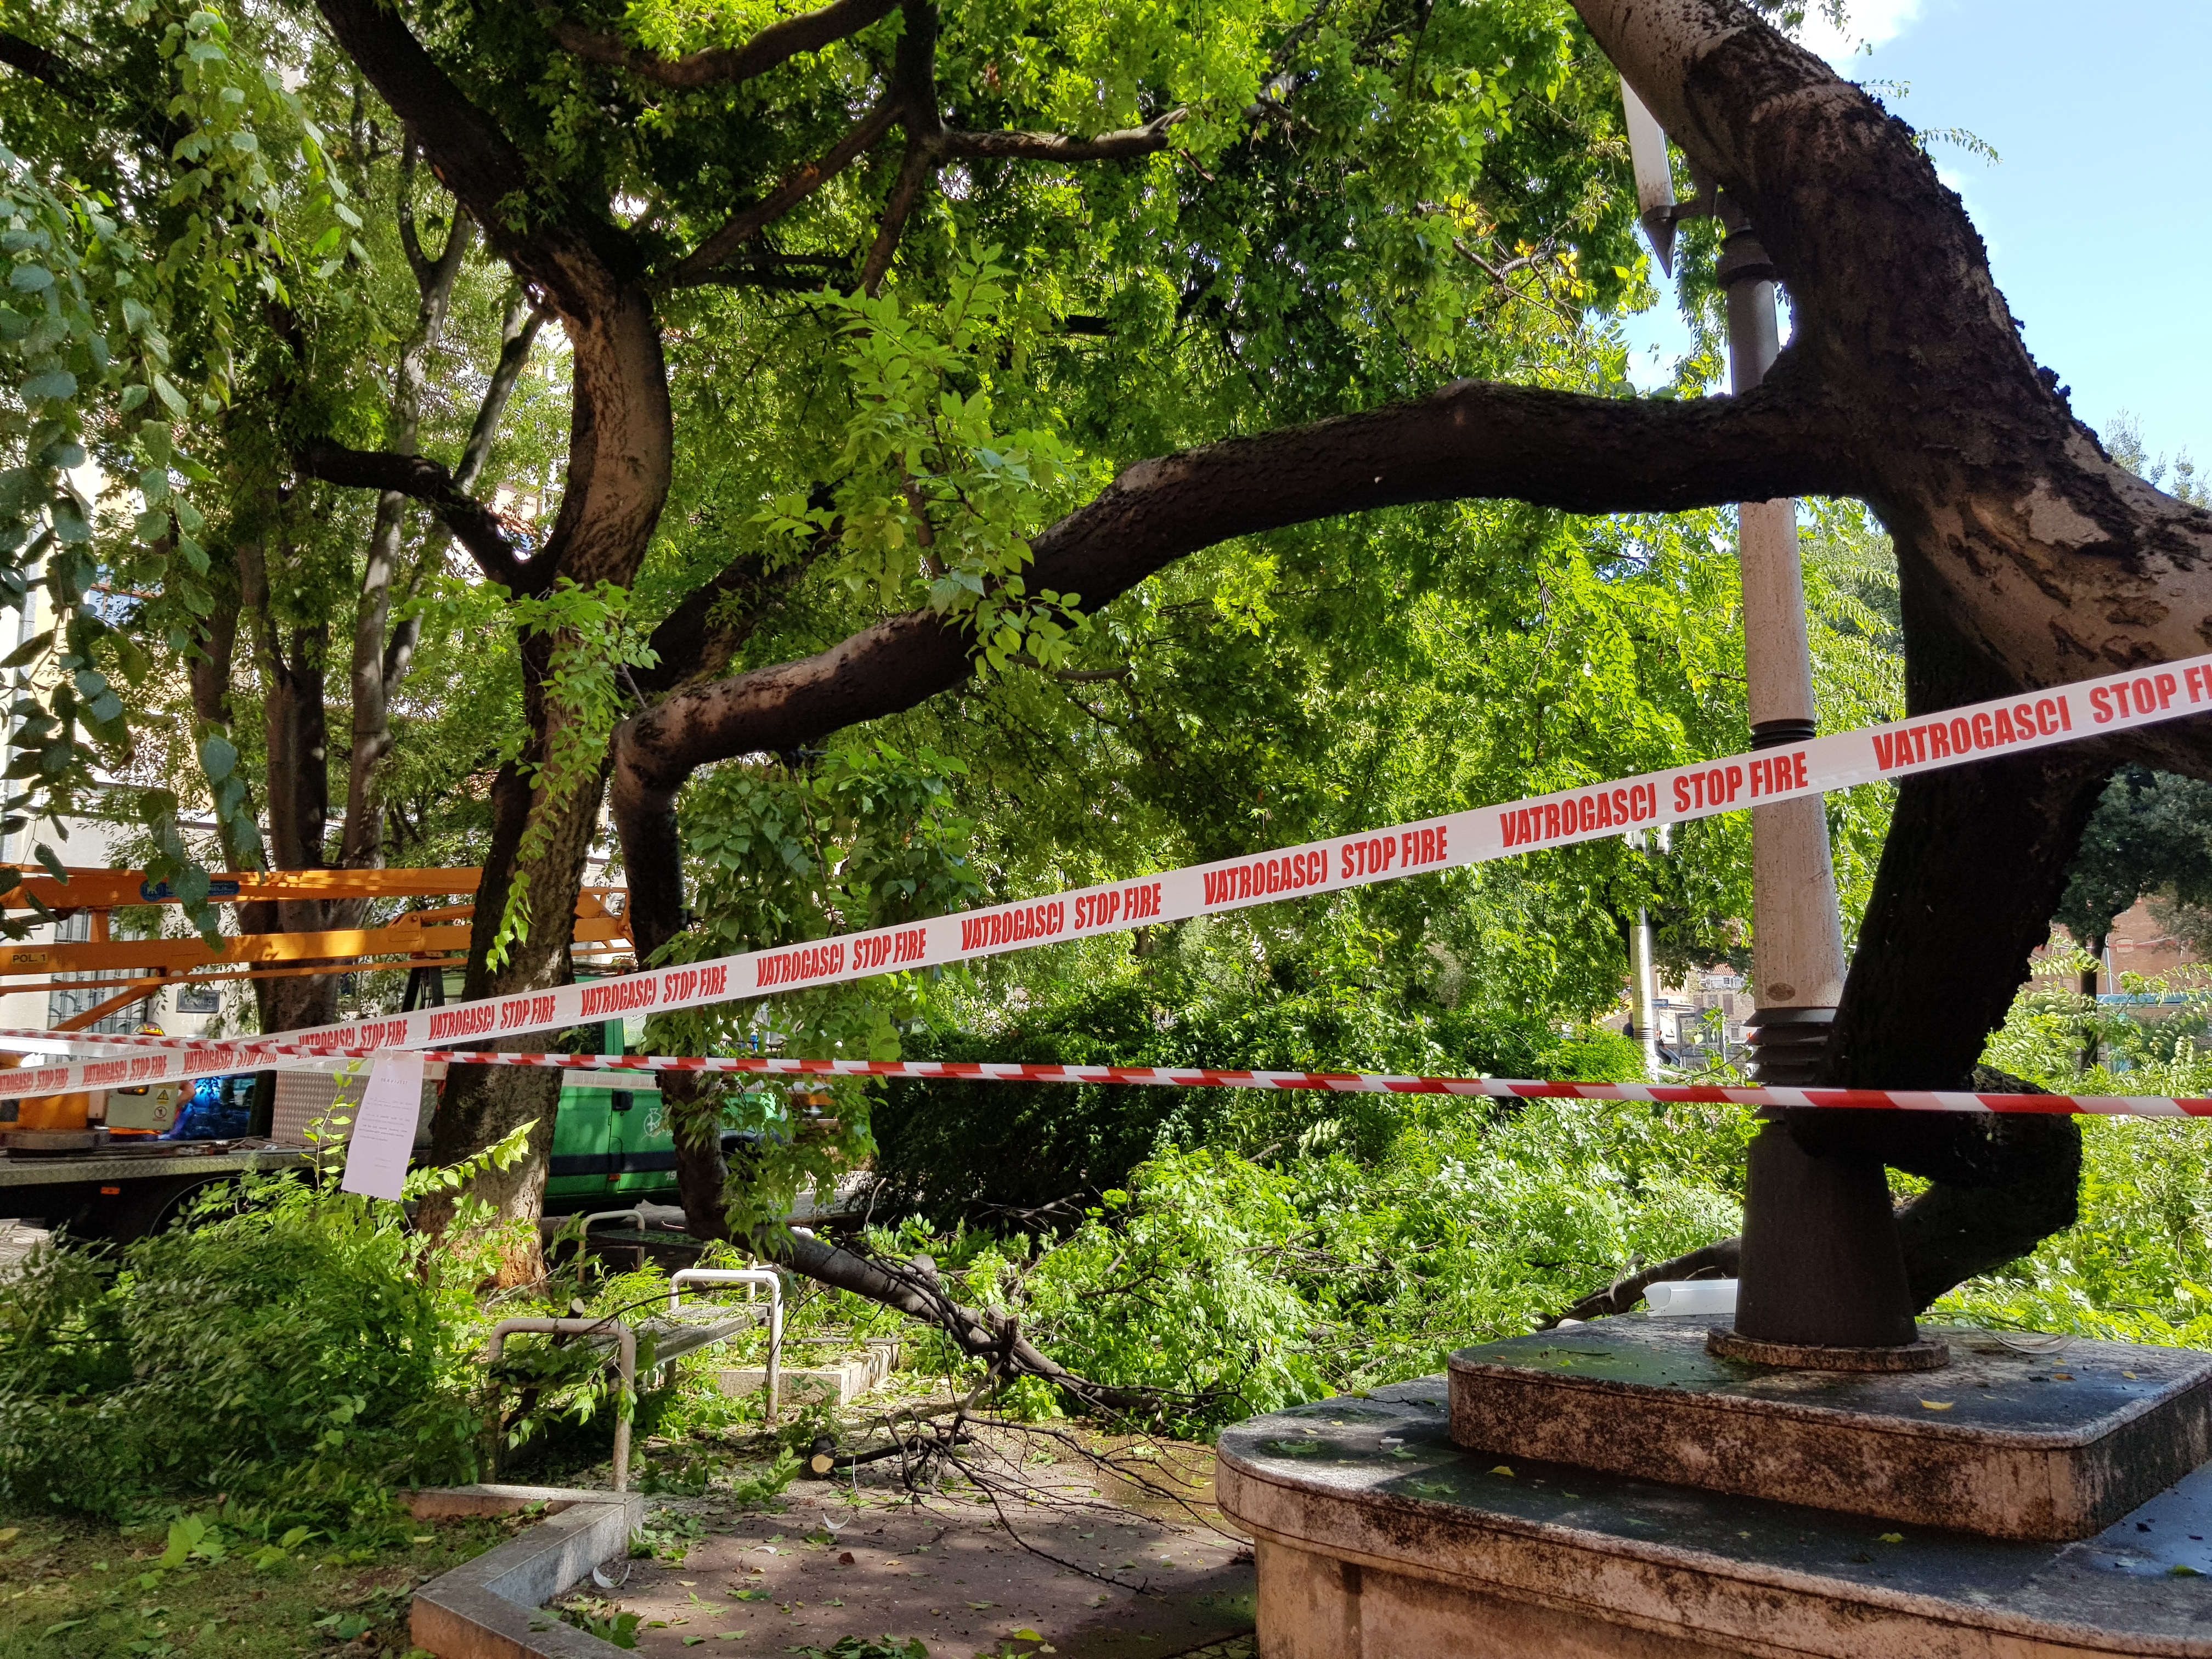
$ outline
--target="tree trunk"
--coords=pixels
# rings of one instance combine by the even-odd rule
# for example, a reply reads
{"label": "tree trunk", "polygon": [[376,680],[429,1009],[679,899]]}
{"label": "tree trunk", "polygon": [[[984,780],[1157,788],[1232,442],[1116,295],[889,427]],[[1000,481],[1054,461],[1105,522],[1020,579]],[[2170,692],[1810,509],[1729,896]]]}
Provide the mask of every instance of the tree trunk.
{"label": "tree trunk", "polygon": [[2087,1024],[2080,1060],[2081,1067],[2086,1071],[2096,1066],[2100,1058],[2100,1037],[2096,1024],[2100,1010],[2099,1000],[2102,959],[2108,943],[2108,936],[2100,933],[2087,942],[2087,948],[2092,959],[2091,965],[2081,971],[2078,981],[2079,993],[2087,1001]]}
{"label": "tree trunk", "polygon": [[[564,713],[550,707],[544,688],[552,648],[541,636],[524,642],[526,709],[534,737],[520,761],[503,766],[494,784],[494,830],[477,899],[465,995],[474,1000],[568,983],[575,902],[599,812],[604,779],[597,773],[564,799],[552,801],[525,779],[525,769],[539,767]],[[510,1170],[488,1170],[469,1184],[468,1195],[489,1206],[495,1222],[522,1229],[502,1254],[497,1279],[504,1286],[536,1282],[546,1270],[535,1223],[541,1213],[560,1085],[559,1073],[518,1067],[460,1066],[450,1073],[432,1122],[432,1157],[440,1164],[455,1163],[530,1125],[526,1154]],[[526,878],[531,899],[529,924],[496,969],[489,958],[516,878]],[[456,1218],[455,1195],[439,1194],[423,1200],[416,1224],[432,1233],[443,1232]],[[508,1039],[498,1046],[518,1051],[544,1051],[554,1033]],[[532,824],[544,825],[533,852],[524,846]]]}
{"label": "tree trunk", "polygon": [[[286,629],[281,624],[270,586],[266,550],[259,542],[246,542],[237,548],[241,607],[252,620],[257,671],[262,684],[267,763],[266,799],[270,866],[276,871],[325,868],[329,806],[328,739],[325,690],[327,626]],[[273,1032],[331,1024],[337,1017],[337,976],[316,975],[256,979],[254,984],[262,1031]],[[318,900],[284,899],[240,906],[240,927],[252,932],[312,932],[327,927],[327,905]]]}

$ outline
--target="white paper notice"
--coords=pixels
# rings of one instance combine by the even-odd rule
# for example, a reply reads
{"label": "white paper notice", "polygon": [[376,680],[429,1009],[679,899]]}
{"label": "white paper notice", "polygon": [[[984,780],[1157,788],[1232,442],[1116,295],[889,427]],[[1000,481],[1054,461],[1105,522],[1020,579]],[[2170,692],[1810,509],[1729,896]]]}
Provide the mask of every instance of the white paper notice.
{"label": "white paper notice", "polygon": [[375,1057],[363,1097],[356,1111],[341,1186],[342,1190],[396,1200],[400,1198],[418,1122],[426,1065],[421,1053],[399,1052]]}

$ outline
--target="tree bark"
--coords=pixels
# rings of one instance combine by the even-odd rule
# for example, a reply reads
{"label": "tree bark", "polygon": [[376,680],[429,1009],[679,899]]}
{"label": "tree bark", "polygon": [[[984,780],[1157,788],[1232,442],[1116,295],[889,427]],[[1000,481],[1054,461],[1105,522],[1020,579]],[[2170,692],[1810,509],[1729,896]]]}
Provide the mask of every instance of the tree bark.
{"label": "tree bark", "polygon": [[[1849,492],[1823,417],[1760,394],[1692,404],[1600,398],[1489,383],[1460,382],[1419,402],[1185,452],[1128,467],[1101,496],[1034,538],[1028,587],[1077,592],[1094,611],[1180,558],[1227,539],[1344,513],[1427,501],[1506,494],[1579,512],[1674,510],[1746,488],[1758,495]],[[684,689],[617,728],[611,804],[622,836],[641,951],[657,949],[681,924],[673,802],[696,767],[738,754],[805,746],[842,727],[907,708],[966,680],[973,663],[960,627],[927,611],[888,619],[811,658]]]}
{"label": "tree bark", "polygon": [[[397,15],[372,0],[320,0],[323,15],[340,43],[415,137],[441,179],[519,277],[536,289],[565,329],[572,355],[572,406],[566,489],[544,548],[526,561],[515,556],[456,479],[413,470],[442,491],[441,515],[495,577],[519,592],[544,592],[557,580],[630,586],[656,526],[672,472],[673,428],[659,327],[637,246],[628,234],[585,207],[520,218],[509,210],[513,200],[534,199],[527,161],[439,67]],[[495,786],[495,829],[479,891],[467,979],[470,996],[502,994],[566,981],[574,905],[603,792],[599,779],[556,801],[509,768]],[[470,1188],[501,1220],[527,1224],[500,1268],[503,1284],[541,1278],[544,1267],[533,1222],[541,1209],[558,1080],[548,1073],[466,1067],[449,1080],[433,1123],[433,1152],[442,1162],[469,1155],[532,1121],[529,1155],[511,1171],[486,1173]],[[546,678],[557,641],[533,635],[521,651],[528,740],[523,762],[542,765],[567,714],[549,694]],[[508,894],[518,875],[528,880],[532,922],[500,968],[488,961]],[[358,457],[328,447],[333,464],[367,471],[406,464],[406,457]],[[424,1206],[423,1223],[438,1229],[453,1215],[449,1200]],[[520,1047],[544,1048],[548,1036],[516,1039]],[[543,820],[535,843],[525,841],[532,821]]]}
{"label": "tree bark", "polygon": [[[237,548],[241,607],[252,622],[256,667],[263,690],[269,865],[278,871],[325,868],[329,809],[329,755],[325,684],[328,639],[327,624],[288,626],[271,588],[266,550],[259,542],[246,542]],[[273,1032],[331,1024],[337,1017],[337,977],[321,975],[254,980],[261,1030]],[[328,927],[328,904],[313,899],[282,899],[240,907],[240,926],[258,932],[315,932]]]}

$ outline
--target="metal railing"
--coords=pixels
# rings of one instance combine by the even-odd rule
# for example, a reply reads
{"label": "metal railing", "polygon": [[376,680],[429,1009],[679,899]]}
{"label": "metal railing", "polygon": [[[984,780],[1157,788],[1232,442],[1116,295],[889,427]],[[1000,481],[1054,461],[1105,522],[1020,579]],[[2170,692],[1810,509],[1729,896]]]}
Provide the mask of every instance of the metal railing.
{"label": "metal railing", "polygon": [[780,1412],[780,1368],[782,1341],[782,1300],[781,1275],[774,1269],[755,1265],[746,1269],[690,1267],[678,1270],[670,1279],[669,1312],[676,1312],[684,1285],[744,1284],[748,1288],[748,1301],[754,1299],[751,1291],[763,1285],[768,1289],[769,1302],[769,1340],[766,1369],[767,1422],[775,1423]]}
{"label": "metal railing", "polygon": [[[501,1355],[506,1337],[517,1333],[585,1336],[615,1335],[618,1344],[617,1368],[623,1395],[617,1403],[613,1454],[613,1489],[619,1493],[626,1490],[632,1428],[628,1412],[635,1401],[636,1336],[630,1326],[614,1318],[520,1318],[502,1320],[493,1328],[487,1343],[486,1364],[495,1364]],[[497,1435],[497,1401],[494,1401],[493,1431]]]}

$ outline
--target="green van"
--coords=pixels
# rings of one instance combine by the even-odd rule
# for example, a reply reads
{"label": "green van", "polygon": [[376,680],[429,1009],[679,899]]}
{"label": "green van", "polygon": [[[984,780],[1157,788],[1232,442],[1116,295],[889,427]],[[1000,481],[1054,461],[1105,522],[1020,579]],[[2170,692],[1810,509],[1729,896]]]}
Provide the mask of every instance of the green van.
{"label": "green van", "polygon": [[[629,1206],[641,1201],[677,1203],[676,1152],[656,1073],[579,1073],[562,1075],[544,1206],[549,1214]],[[584,1026],[561,1045],[568,1053],[624,1054],[625,1024],[619,1018]],[[734,1152],[744,1138],[741,1131],[724,1132],[725,1155]]]}

